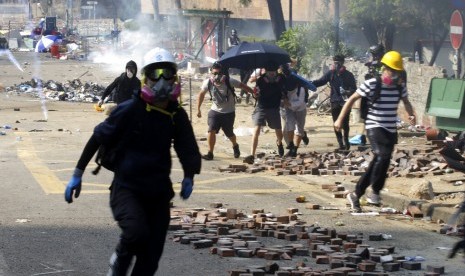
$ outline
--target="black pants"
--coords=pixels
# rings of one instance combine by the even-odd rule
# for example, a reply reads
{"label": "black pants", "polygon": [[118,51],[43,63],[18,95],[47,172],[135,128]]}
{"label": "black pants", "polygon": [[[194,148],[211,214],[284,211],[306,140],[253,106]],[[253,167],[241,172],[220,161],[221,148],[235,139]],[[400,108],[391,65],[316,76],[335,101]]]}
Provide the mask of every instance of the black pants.
{"label": "black pants", "polygon": [[367,134],[374,156],[368,167],[367,171],[360,178],[356,186],[355,193],[359,198],[366,193],[365,192],[368,186],[372,185],[372,189],[375,194],[379,194],[385,185],[386,175],[389,168],[391,156],[395,145],[397,142],[397,133],[392,133],[381,127],[376,127],[378,128],[367,129]]}
{"label": "black pants", "polygon": [[[342,139],[344,135],[344,142],[347,147],[348,144],[350,127],[349,125],[350,115],[350,111],[349,111],[343,120],[342,125],[343,134],[339,131],[334,131],[338,141],[340,147],[341,145],[342,147]],[[333,121],[334,122],[336,121],[340,114],[342,110],[343,105],[340,105],[342,104],[337,102],[335,103],[331,103],[331,113]]]}
{"label": "black pants", "polygon": [[133,257],[137,258],[131,275],[143,276],[154,275],[158,267],[158,263],[161,257],[170,220],[170,198],[162,197],[148,197],[143,194],[134,192],[113,184],[110,196],[110,204],[114,217],[122,231],[119,243],[116,249],[117,260],[119,265],[112,275],[125,275]]}
{"label": "black pants", "polygon": [[[251,74],[254,71],[246,70],[240,70],[240,79],[241,83],[243,83],[247,85],[247,83],[250,78]],[[241,89],[240,96],[247,95],[249,95],[245,90]]]}

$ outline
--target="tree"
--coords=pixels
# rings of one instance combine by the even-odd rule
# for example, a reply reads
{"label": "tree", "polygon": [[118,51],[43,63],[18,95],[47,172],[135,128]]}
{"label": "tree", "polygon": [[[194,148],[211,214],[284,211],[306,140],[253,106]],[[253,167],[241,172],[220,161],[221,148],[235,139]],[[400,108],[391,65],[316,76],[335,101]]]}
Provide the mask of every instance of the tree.
{"label": "tree", "polygon": [[[286,50],[291,56],[297,59],[297,69],[300,73],[309,74],[315,71],[319,68],[323,58],[329,56],[334,55],[334,42],[336,41],[334,28],[331,23],[333,19],[330,19],[321,14],[318,21],[302,25],[297,25],[283,33],[279,41],[277,41],[277,45]],[[353,54],[353,50],[342,42],[339,42],[339,53],[349,57]]]}
{"label": "tree", "polygon": [[402,33],[406,29],[415,29],[418,35],[411,40],[416,40],[422,38],[433,41],[433,46],[434,50],[430,65],[433,64],[441,46],[449,31],[448,22],[451,13],[450,6],[441,1],[433,0],[348,0],[348,11],[346,15],[347,19],[351,21],[354,27],[360,28],[370,45],[382,43],[388,51],[392,48],[396,32]]}
{"label": "tree", "polygon": [[397,24],[400,6],[399,3],[403,0],[348,0],[348,11],[346,15],[347,19],[351,19],[355,26],[361,28],[361,29],[369,44],[372,45],[382,43],[385,47],[388,50],[392,49],[393,42]]}

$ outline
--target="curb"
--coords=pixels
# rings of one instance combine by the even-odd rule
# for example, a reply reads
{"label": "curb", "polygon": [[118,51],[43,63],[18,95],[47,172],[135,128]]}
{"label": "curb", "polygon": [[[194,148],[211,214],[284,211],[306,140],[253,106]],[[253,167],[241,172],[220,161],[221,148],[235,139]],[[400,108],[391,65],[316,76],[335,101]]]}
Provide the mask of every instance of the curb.
{"label": "curb", "polygon": [[[401,195],[397,194],[393,194],[389,192],[382,192],[381,194],[383,205],[391,207],[401,212],[409,206],[415,206],[419,208],[423,214],[423,217],[430,217],[432,222],[437,222],[441,221],[446,224],[450,218],[456,211],[455,204],[443,204],[431,203],[425,200],[417,199],[412,199],[406,196]],[[355,188],[355,184],[349,183],[343,183],[344,187],[348,190],[353,191]],[[465,212],[459,215],[458,221],[465,219]]]}

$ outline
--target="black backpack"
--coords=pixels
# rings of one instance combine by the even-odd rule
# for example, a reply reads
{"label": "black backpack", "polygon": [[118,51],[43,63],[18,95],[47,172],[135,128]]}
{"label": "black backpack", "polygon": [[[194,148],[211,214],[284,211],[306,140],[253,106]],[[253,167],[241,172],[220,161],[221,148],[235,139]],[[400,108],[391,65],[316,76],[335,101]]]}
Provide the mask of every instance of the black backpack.
{"label": "black backpack", "polygon": [[[363,97],[361,98],[360,111],[360,118],[364,120],[368,119],[367,118],[369,106],[374,104],[379,98],[381,93],[382,82],[381,78],[378,74],[375,78],[377,79],[376,80],[375,88],[373,96],[371,100],[367,97]],[[399,96],[401,97],[402,91],[402,86],[398,84],[397,88],[399,92]]]}
{"label": "black backpack", "polygon": [[[98,149],[95,159],[97,166],[92,172],[92,174],[97,175],[102,167],[110,171],[115,172],[116,165],[120,151],[126,144],[129,140],[131,131],[133,130],[133,123],[128,123],[127,129],[125,129],[121,137],[113,143],[109,144],[101,144]],[[130,107],[130,112],[126,115],[133,116],[134,111],[136,104],[134,101]]]}

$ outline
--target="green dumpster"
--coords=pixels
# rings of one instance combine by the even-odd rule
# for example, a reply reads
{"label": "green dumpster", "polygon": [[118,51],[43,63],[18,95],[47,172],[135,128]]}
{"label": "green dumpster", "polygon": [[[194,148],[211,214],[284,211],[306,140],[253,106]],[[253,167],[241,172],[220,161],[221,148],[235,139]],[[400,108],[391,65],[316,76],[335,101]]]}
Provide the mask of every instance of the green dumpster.
{"label": "green dumpster", "polygon": [[436,117],[436,128],[452,131],[465,131],[465,80],[458,79],[434,78],[431,80],[426,107],[426,113]]}

